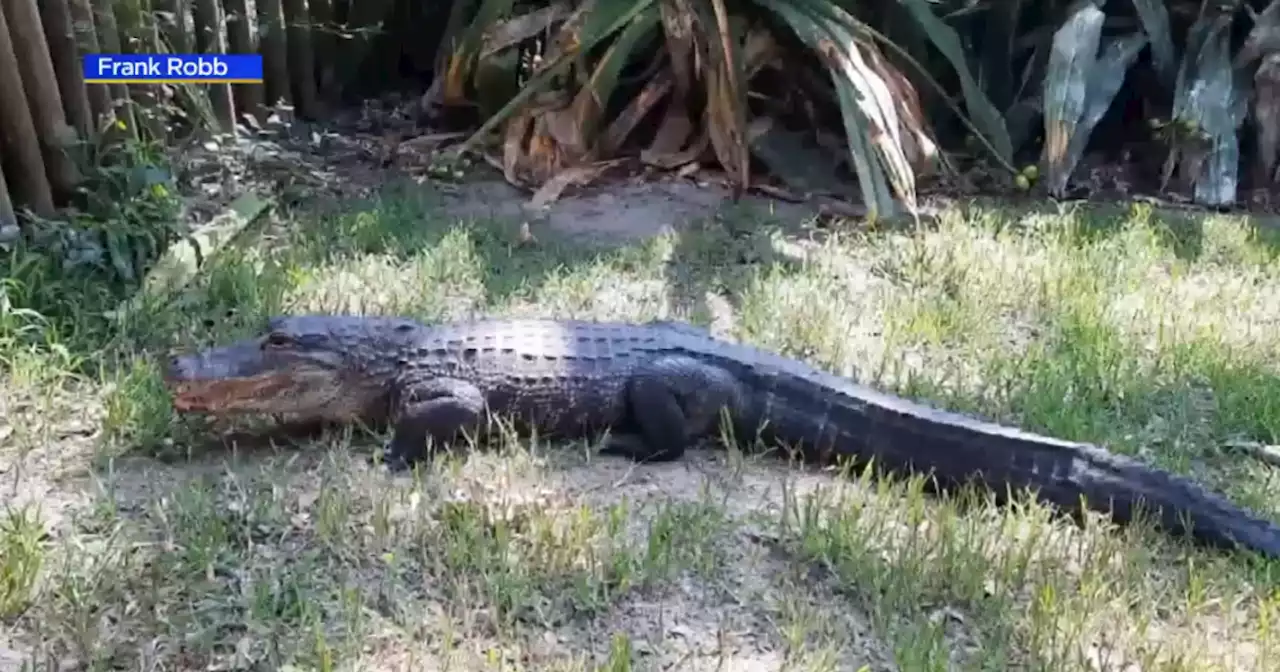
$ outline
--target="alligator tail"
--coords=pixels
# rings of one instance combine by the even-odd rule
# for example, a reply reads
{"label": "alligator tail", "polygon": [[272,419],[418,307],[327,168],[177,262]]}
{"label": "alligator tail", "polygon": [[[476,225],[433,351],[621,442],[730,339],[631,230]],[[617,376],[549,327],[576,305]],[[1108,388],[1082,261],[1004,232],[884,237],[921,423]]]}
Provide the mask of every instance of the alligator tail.
{"label": "alligator tail", "polygon": [[1200,543],[1228,549],[1242,547],[1272,558],[1280,558],[1280,525],[1252,514],[1196,482],[1090,444],[1066,441],[933,408],[881,392],[834,375],[789,365],[792,371],[755,369],[752,382],[762,391],[761,402],[748,416],[767,421],[775,438],[816,448],[817,452],[847,456],[860,463],[870,460],[893,471],[930,474],[943,486],[978,480],[999,490],[1030,488],[1042,499],[1070,512],[1082,507],[1108,513],[1119,524],[1131,523],[1139,512],[1170,534],[1188,535]]}
{"label": "alligator tail", "polygon": [[866,451],[892,466],[934,473],[941,481],[956,483],[977,477],[989,484],[1033,489],[1039,497],[1067,510],[1079,510],[1082,498],[1087,508],[1109,513],[1118,524],[1131,523],[1140,512],[1168,533],[1189,536],[1201,543],[1227,549],[1242,547],[1272,558],[1280,558],[1280,525],[1250,513],[1194,481],[1091,444],[1066,441],[974,419],[872,392],[860,394],[858,406],[868,441]]}
{"label": "alligator tail", "polygon": [[1202,543],[1223,548],[1244,548],[1271,558],[1280,558],[1280,527],[1271,521],[1252,514],[1224,497],[1189,479],[1155,468],[1129,457],[1112,453],[1088,444],[1078,444],[1075,448],[1079,465],[1075,471],[1076,489],[1089,499],[1105,506],[1109,500],[1112,517],[1123,524],[1136,516],[1135,508],[1140,505],[1164,530],[1188,536]]}

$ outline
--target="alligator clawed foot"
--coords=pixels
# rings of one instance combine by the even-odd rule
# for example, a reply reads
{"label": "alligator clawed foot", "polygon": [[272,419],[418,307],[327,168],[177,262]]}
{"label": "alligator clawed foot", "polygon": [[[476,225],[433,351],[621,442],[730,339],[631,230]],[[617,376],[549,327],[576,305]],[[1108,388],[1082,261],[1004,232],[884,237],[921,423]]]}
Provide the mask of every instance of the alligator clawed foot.
{"label": "alligator clawed foot", "polygon": [[598,451],[598,455],[621,457],[639,461],[647,449],[641,437],[631,434],[610,434],[601,443]]}
{"label": "alligator clawed foot", "polygon": [[392,444],[389,442],[380,449],[368,457],[368,463],[372,466],[377,466],[380,462],[390,473],[398,473],[406,471],[410,469],[413,465],[401,454],[395,450]]}
{"label": "alligator clawed foot", "polygon": [[406,460],[398,456],[396,456],[383,462],[390,473],[402,473],[411,469],[412,465]]}
{"label": "alligator clawed foot", "polygon": [[597,453],[601,455],[624,457],[639,463],[672,461],[680,458],[684,452],[683,448],[659,450],[653,450],[644,440],[641,436],[633,434],[612,434],[604,442]]}

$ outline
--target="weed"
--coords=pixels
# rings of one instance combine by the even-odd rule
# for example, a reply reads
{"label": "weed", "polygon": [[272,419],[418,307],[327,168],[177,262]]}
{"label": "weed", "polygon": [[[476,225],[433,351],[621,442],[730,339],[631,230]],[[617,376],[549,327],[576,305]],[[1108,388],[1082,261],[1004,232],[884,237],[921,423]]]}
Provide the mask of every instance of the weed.
{"label": "weed", "polygon": [[0,620],[15,617],[30,604],[43,565],[45,549],[42,541],[44,526],[35,512],[25,507],[20,509],[10,509],[0,523],[0,566]]}

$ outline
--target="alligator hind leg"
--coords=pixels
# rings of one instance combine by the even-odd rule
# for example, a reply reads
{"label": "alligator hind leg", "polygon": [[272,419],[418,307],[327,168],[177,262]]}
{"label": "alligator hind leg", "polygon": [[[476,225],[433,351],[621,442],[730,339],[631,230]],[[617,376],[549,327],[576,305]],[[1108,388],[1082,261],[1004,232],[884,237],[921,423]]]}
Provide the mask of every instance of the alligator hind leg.
{"label": "alligator hind leg", "polygon": [[426,458],[428,437],[436,445],[454,440],[464,430],[478,430],[485,415],[486,403],[483,394],[474,384],[458,379],[437,378],[429,380],[403,383],[396,396],[396,405],[392,417],[393,436],[384,449],[383,460],[391,471],[401,471]]}
{"label": "alligator hind leg", "polygon": [[717,426],[722,408],[740,409],[742,397],[740,383],[726,370],[689,357],[670,356],[654,360],[638,368],[633,372],[626,389],[627,421],[625,425],[629,432],[613,437],[600,452],[604,454],[621,455],[636,461],[668,461],[678,459],[692,442],[711,433]]}

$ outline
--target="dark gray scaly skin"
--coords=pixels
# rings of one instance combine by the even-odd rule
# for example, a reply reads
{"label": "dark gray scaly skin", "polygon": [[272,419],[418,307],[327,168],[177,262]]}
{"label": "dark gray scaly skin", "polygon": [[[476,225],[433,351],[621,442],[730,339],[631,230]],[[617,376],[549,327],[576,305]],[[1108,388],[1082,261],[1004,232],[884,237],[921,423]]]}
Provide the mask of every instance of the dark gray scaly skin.
{"label": "dark gray scaly skin", "polygon": [[1092,445],[1054,439],[909,402],[770,352],[716,339],[701,329],[672,321],[637,324],[542,320],[490,320],[428,327],[405,318],[314,316],[275,317],[261,336],[172,360],[167,377],[178,411],[216,414],[247,413],[282,414],[309,421],[389,423],[394,431],[383,458],[394,469],[403,469],[428,456],[428,438],[435,447],[486,428],[489,413],[506,417],[549,438],[593,436],[609,428],[611,437],[603,451],[641,461],[677,459],[690,444],[718,435],[724,408],[737,440],[759,438],[800,448],[810,459],[843,456],[905,472],[930,472],[943,487],[977,479],[998,491],[1031,487],[1041,498],[1070,511],[1079,509],[1080,500],[1126,524],[1141,505],[1169,532],[1185,534],[1211,546],[1247,548],[1270,557],[1280,557],[1280,528],[1190,481]]}

